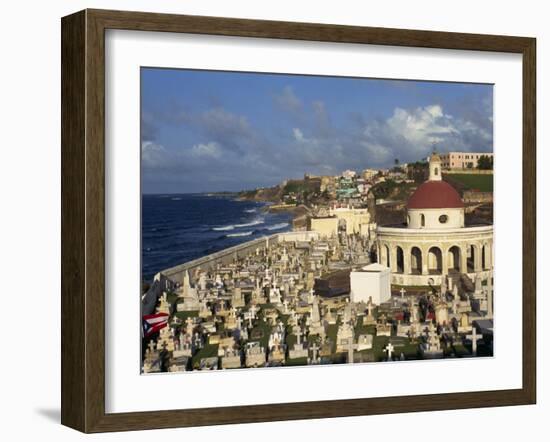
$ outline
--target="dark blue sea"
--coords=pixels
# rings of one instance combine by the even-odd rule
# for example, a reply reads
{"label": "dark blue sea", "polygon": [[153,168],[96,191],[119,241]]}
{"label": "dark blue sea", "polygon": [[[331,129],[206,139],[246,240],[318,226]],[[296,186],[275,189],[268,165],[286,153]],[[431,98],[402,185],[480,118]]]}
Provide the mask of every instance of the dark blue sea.
{"label": "dark blue sea", "polygon": [[159,271],[250,240],[279,232],[291,230],[292,214],[287,212],[269,213],[265,210],[267,204],[250,201],[237,201],[234,196],[198,194],[172,194],[168,195],[142,195],[142,278],[149,281]]}

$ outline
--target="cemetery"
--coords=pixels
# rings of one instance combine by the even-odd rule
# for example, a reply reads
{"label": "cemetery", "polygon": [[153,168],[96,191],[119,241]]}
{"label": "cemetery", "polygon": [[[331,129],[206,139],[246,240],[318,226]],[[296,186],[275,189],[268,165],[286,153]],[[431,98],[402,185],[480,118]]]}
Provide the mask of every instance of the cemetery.
{"label": "cemetery", "polygon": [[[450,275],[438,285],[414,287],[392,285],[385,275],[365,292],[326,297],[315,293],[315,280],[339,260],[342,253],[363,244],[359,236],[342,236],[324,239],[311,239],[304,248],[304,242],[276,242],[256,249],[227,263],[203,270],[199,267],[183,275],[181,283],[175,282],[159,298],[156,308],[157,313],[167,313],[170,318],[167,325],[159,333],[143,340],[143,372],[148,373],[349,363],[406,361],[449,357],[454,358],[492,356],[492,278],[476,280],[473,285],[464,284]],[[347,263],[350,267],[364,266],[363,257],[357,255]],[[310,259],[314,250],[316,259]]]}

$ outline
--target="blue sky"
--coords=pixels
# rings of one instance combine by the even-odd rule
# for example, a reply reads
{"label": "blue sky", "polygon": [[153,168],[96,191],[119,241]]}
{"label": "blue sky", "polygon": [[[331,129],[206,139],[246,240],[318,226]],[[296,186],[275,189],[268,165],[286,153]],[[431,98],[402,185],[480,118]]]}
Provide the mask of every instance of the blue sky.
{"label": "blue sky", "polygon": [[141,68],[141,107],[142,188],[144,193],[178,193],[232,191],[275,185],[285,179],[302,177],[304,173],[335,175],[346,169],[361,170],[368,167],[391,167],[397,157],[401,163],[424,159],[436,145],[438,152],[455,151],[491,152],[493,148],[493,98],[492,85],[270,74]]}

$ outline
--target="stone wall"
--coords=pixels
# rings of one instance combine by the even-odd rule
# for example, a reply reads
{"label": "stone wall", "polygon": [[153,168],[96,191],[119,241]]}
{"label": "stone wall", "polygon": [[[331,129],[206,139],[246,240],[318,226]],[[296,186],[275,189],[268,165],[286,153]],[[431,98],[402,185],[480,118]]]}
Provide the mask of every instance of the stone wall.
{"label": "stone wall", "polygon": [[464,191],[463,196],[463,201],[466,203],[493,203],[493,192],[484,192],[468,190],[469,191]]}
{"label": "stone wall", "polygon": [[210,269],[215,267],[219,264],[225,265],[230,263],[239,258],[255,252],[257,248],[263,248],[270,247],[280,242],[307,241],[320,237],[317,232],[301,231],[299,232],[288,232],[275,234],[243,243],[197,259],[179,265],[159,272],[160,277],[164,277],[174,282],[182,283],[185,271],[191,272],[199,267],[204,270]]}

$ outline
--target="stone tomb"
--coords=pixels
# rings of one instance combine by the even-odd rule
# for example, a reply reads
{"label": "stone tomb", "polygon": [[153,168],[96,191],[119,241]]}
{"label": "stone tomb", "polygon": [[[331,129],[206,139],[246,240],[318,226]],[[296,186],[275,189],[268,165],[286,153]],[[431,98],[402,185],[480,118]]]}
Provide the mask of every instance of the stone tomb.
{"label": "stone tomb", "polygon": [[241,367],[241,357],[239,351],[235,349],[226,348],[221,359],[221,363],[222,369],[226,369],[239,368]]}
{"label": "stone tomb", "polygon": [[383,314],[380,319],[381,323],[380,321],[376,326],[376,335],[379,336],[391,336],[391,328],[392,330],[391,324],[388,323],[385,315]]}
{"label": "stone tomb", "polygon": [[265,348],[261,346],[260,342],[250,342],[246,344],[245,355],[245,363],[246,367],[261,367],[265,365],[266,361],[266,353]]}
{"label": "stone tomb", "polygon": [[373,345],[373,335],[369,334],[362,334],[358,336],[357,347],[357,351],[369,350],[372,349]]}

